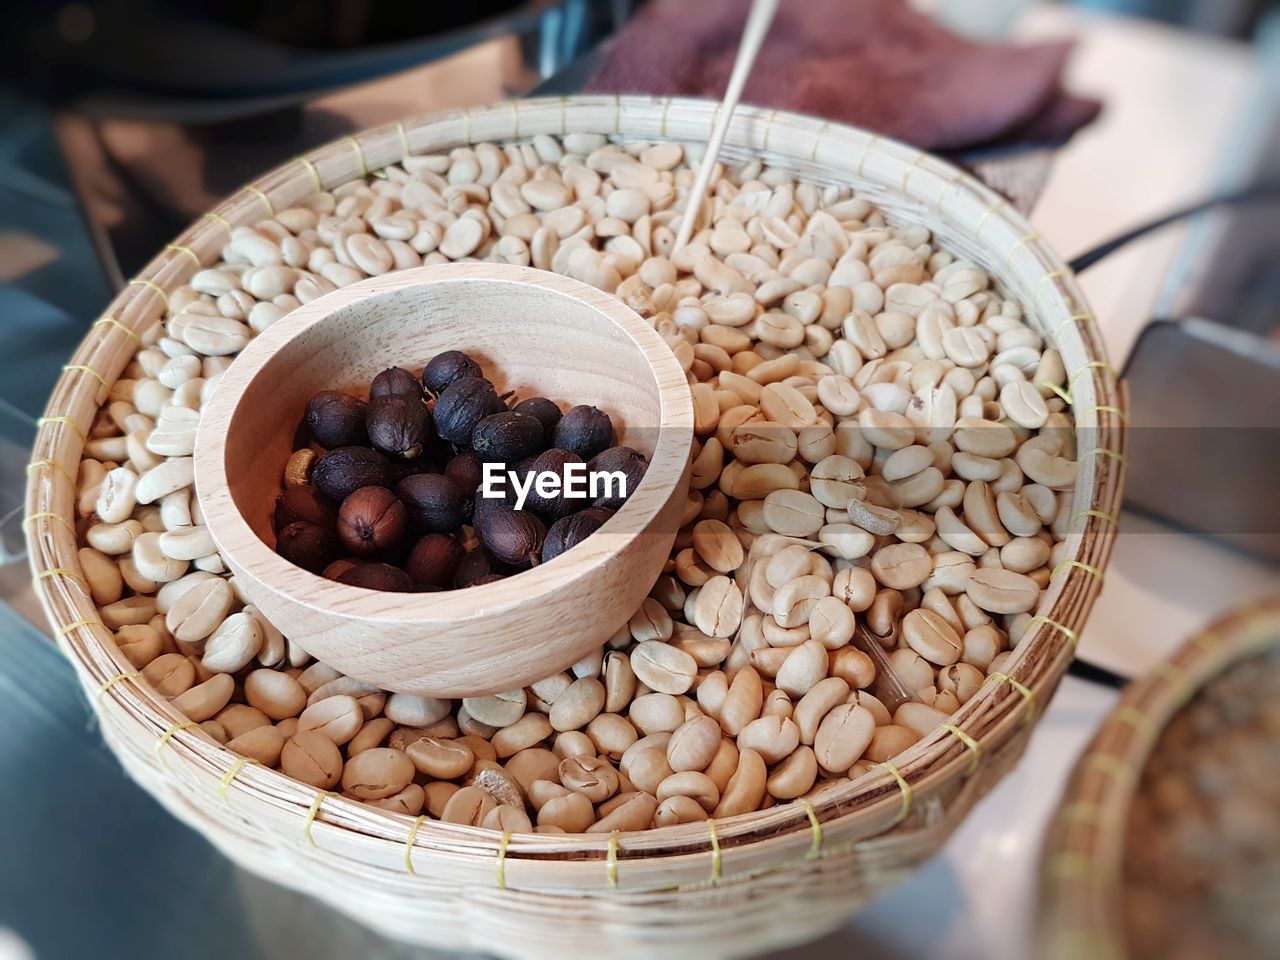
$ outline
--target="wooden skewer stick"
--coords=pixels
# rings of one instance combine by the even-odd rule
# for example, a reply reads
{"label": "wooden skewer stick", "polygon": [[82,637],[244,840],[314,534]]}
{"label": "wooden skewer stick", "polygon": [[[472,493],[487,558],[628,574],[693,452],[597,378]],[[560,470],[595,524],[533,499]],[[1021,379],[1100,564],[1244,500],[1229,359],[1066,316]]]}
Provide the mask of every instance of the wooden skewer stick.
{"label": "wooden skewer stick", "polygon": [[778,8],[779,0],[753,0],[727,87],[719,110],[717,122],[708,141],[692,191],[689,195],[672,252],[680,250],[691,238],[709,186],[712,173],[734,112],[756,57]]}

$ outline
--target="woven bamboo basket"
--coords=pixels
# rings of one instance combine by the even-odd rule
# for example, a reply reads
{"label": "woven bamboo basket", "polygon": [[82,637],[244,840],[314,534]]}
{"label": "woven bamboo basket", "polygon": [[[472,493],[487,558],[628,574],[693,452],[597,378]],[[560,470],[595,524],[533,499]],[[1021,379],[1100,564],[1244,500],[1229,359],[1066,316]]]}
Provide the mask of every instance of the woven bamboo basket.
{"label": "woven bamboo basket", "polygon": [[1166,727],[1199,691],[1231,666],[1280,647],[1280,601],[1280,597],[1227,616],[1187,641],[1175,654],[1142,679],[1128,686],[1117,707],[1110,713],[1072,773],[1046,840],[1041,873],[1037,955],[1050,960],[1071,960],[1084,956],[1120,960],[1128,956],[1123,911],[1123,876],[1126,834],[1131,806],[1148,760]]}
{"label": "woven bamboo basket", "polygon": [[1080,469],[1066,554],[1005,674],[992,677],[955,717],[890,763],[817,797],[719,821],[610,836],[501,835],[491,831],[399,816],[321,792],[244,761],[184,726],[182,717],[135,675],[78,583],[73,478],[87,430],[110,387],[164,311],[168,292],[217,258],[232,225],[252,224],[321,187],[330,188],[406,157],[484,141],[512,141],[542,133],[593,132],[624,140],[706,142],[716,117],[717,105],[707,101],[610,96],[528,100],[407,120],[336,141],[262,176],[187,229],[134,279],[95,324],[57,383],[35,442],[26,505],[30,552],[38,589],[58,644],[75,666],[108,743],[132,776],[174,813],[245,868],[310,894],[390,936],[426,945],[525,956],[736,956],[819,937],[935,852],[979,798],[1017,761],[1038,715],[1063,674],[1098,590],[1114,540],[1124,469],[1124,396],[1075,277],[1007,201],[959,170],[918,150],[853,128],[793,114],[742,107],[733,118],[722,158],[731,163],[757,158],[819,183],[853,185],[900,222],[925,224],[944,247],[984,265],[1023,304],[1032,324],[1062,351],[1081,442]]}

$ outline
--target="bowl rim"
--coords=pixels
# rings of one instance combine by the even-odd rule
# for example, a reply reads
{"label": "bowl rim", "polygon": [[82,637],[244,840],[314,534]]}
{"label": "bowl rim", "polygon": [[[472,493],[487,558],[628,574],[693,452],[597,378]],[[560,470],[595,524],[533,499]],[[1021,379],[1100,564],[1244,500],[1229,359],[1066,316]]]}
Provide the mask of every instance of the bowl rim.
{"label": "bowl rim", "polygon": [[[193,456],[196,494],[205,522],[219,550],[232,566],[243,568],[255,580],[295,603],[329,615],[389,625],[467,621],[499,614],[591,574],[648,533],[688,465],[694,432],[693,400],[682,367],[658,332],[616,296],[562,275],[518,265],[462,262],[412,268],[370,278],[333,291],[297,308],[251,340],[222,375],[200,418]],[[582,304],[624,333],[642,356],[655,382],[660,418],[658,437],[644,479],[624,504],[599,530],[611,535],[591,537],[552,560],[494,583],[432,593],[394,593],[341,584],[303,569],[282,558],[260,538],[240,512],[232,497],[225,457],[227,434],[248,387],[276,355],[309,331],[343,311],[372,298],[420,287],[477,282],[537,287]]]}

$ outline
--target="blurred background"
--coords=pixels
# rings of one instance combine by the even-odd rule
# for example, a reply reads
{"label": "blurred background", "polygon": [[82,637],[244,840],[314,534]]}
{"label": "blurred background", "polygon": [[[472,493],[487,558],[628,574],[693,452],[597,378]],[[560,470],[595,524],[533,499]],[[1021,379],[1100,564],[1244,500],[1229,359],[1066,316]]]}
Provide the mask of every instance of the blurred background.
{"label": "blurred background", "polygon": [[[416,956],[236,869],[126,780],[94,731],[71,674],[46,639],[22,558],[20,502],[33,426],[68,354],[118,289],[192,219],[254,176],[312,147],[357,129],[415,114],[537,93],[571,93],[590,87],[645,6],[644,0],[478,0],[409,4],[384,0],[90,0],[10,4],[0,45],[0,633],[0,819],[30,827],[5,836],[0,896],[0,958],[74,955],[283,956]],[[994,140],[951,146],[947,154],[1011,197],[1067,259],[1184,206],[1217,196],[1244,196],[1145,235],[1101,261],[1081,277],[1117,367],[1127,376],[1136,429],[1123,532],[1101,599],[1079,650],[1087,676],[1068,677],[1018,771],[987,799],[934,864],[854,920],[847,931],[795,956],[1014,958],[1025,956],[1040,832],[1072,758],[1114,700],[1114,684],[1142,672],[1213,616],[1276,586],[1280,521],[1274,489],[1280,466],[1280,206],[1280,5],[1273,0],[914,0],[910,5],[998,59],[1000,44],[1069,39],[1074,43],[1060,79],[1065,90],[1101,104],[1097,116],[1049,134],[1022,127]],[[937,924],[904,923],[923,897],[937,909]]]}

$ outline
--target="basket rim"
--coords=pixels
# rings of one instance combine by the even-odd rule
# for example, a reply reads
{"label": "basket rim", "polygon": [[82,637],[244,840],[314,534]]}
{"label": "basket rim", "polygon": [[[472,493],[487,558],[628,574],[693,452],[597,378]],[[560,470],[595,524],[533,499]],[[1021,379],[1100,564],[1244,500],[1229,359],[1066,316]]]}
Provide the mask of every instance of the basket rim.
{"label": "basket rim", "polygon": [[99,714],[122,714],[225,786],[287,800],[306,820],[308,839],[312,823],[355,831],[372,841],[493,861],[500,851],[508,870],[525,858],[572,853],[563,866],[602,861],[657,859],[675,866],[691,857],[701,864],[759,844],[783,843],[801,853],[845,832],[859,841],[895,828],[912,808],[960,781],[978,761],[1008,745],[1047,700],[1070,661],[1077,636],[1097,593],[1113,541],[1123,475],[1125,397],[1079,285],[1065,264],[1005,199],[950,163],[889,138],[805,115],[742,105],[736,109],[723,157],[744,154],[784,166],[799,179],[821,178],[824,170],[869,195],[880,189],[917,202],[941,223],[967,223],[988,254],[993,245],[982,232],[1009,240],[997,278],[1006,284],[1015,266],[1038,277],[1024,306],[1057,347],[1064,329],[1078,337],[1083,362],[1072,374],[1071,393],[1094,406],[1076,410],[1078,426],[1096,430],[1099,447],[1082,459],[1076,491],[1089,488],[1089,498],[1072,518],[1067,564],[1052,579],[1041,609],[1016,647],[1006,674],[992,677],[948,722],[887,765],[814,798],[715,821],[712,833],[702,824],[659,828],[612,837],[596,834],[559,836],[521,834],[500,842],[500,833],[396,815],[311,789],[272,770],[246,768],[232,752],[185,730],[181,718],[138,680],[95,615],[97,610],[62,572],[78,572],[77,544],[68,522],[73,497],[55,471],[64,458],[77,465],[87,428],[112,382],[136,348],[142,334],[162,320],[168,289],[187,281],[195,265],[215,259],[234,226],[258,222],[318,187],[330,189],[408,156],[488,141],[526,140],[533,134],[601,133],[621,140],[705,142],[720,106],[706,99],[627,96],[582,96],[511,101],[486,107],[442,111],[373,128],[339,139],[269,171],[194,222],[126,286],[92,328],[54,388],[32,452],[26,522],[31,562],[47,617]]}
{"label": "basket rim", "polygon": [[1280,594],[1226,614],[1184,642],[1173,654],[1128,686],[1103,721],[1069,775],[1044,842],[1040,871],[1038,936],[1046,958],[1078,957],[1085,946],[1095,955],[1121,958],[1127,955],[1124,922],[1121,912],[1125,847],[1130,811],[1147,764],[1167,727],[1195,697],[1232,666],[1280,648]]}

